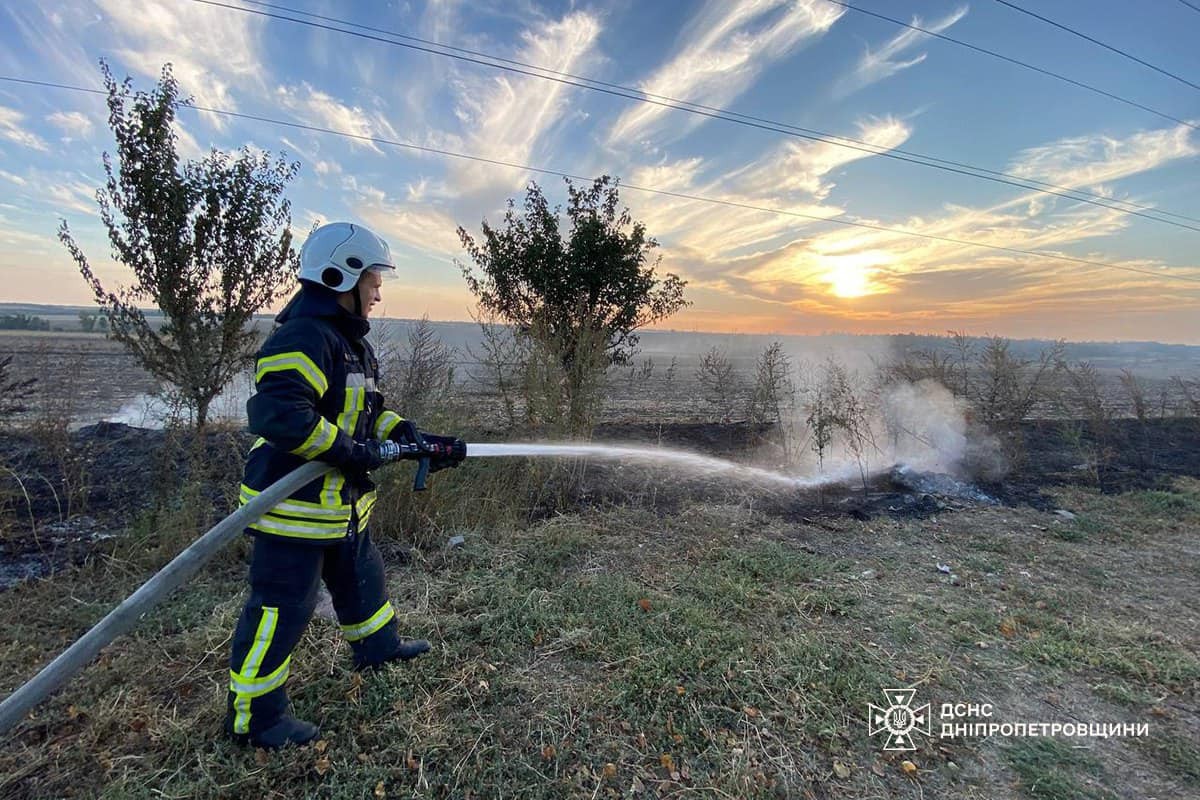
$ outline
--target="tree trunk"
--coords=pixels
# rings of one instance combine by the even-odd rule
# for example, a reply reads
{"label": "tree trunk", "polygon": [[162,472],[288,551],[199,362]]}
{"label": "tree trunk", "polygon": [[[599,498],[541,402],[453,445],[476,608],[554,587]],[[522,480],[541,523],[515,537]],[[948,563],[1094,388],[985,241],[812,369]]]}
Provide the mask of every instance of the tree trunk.
{"label": "tree trunk", "polygon": [[208,418],[208,414],[212,399],[211,397],[195,398],[196,428],[197,432],[202,432],[207,424]]}

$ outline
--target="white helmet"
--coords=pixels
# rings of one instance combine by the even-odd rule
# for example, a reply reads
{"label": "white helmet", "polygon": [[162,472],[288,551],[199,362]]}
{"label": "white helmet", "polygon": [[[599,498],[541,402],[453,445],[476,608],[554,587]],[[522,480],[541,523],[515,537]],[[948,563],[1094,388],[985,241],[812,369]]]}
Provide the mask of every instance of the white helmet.
{"label": "white helmet", "polygon": [[362,273],[369,270],[379,271],[386,277],[394,276],[396,271],[388,244],[381,238],[363,226],[344,222],[324,224],[311,233],[300,250],[300,265],[298,277],[338,291],[351,291]]}

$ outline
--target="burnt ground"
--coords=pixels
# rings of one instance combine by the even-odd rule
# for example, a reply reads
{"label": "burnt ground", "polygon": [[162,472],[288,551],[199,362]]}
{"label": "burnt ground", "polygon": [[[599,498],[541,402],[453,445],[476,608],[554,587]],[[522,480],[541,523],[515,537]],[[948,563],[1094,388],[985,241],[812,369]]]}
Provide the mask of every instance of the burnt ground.
{"label": "burnt ground", "polygon": [[130,528],[153,523],[154,512],[180,502],[182,487],[191,486],[191,501],[205,507],[208,517],[220,518],[234,510],[237,482],[225,480],[228,475],[240,476],[242,458],[253,438],[246,433],[215,429],[198,442],[176,432],[139,428],[117,423],[102,422],[71,432],[0,432],[0,591],[27,578],[44,576],[64,566],[82,563],[101,543]]}
{"label": "burnt ground", "polygon": [[[765,490],[741,484],[671,475],[646,465],[596,464],[561,474],[570,502],[580,508],[634,505],[667,514],[701,501],[742,503],[788,521],[822,526],[848,516],[862,521],[877,517],[921,519],[956,509],[992,505],[1053,510],[1053,487],[1086,486],[1108,493],[1165,488],[1177,477],[1200,477],[1200,419],[1115,420],[1100,428],[1087,422],[1042,420],[1026,423],[1003,479],[955,481],[947,476],[880,474],[870,480],[866,493],[860,483],[802,492]],[[178,432],[137,428],[118,423],[98,423],[67,434],[0,433],[3,522],[0,531],[0,589],[87,558],[97,544],[132,526],[153,524],[154,511],[181,501],[180,487],[191,486],[188,502],[201,504],[212,522],[232,511],[242,456],[253,438],[244,431],[213,429],[200,442]],[[649,442],[743,462],[772,439],[771,426],[742,423],[625,423],[600,426],[593,435],[596,442]],[[530,519],[552,517],[557,508],[534,508]]]}

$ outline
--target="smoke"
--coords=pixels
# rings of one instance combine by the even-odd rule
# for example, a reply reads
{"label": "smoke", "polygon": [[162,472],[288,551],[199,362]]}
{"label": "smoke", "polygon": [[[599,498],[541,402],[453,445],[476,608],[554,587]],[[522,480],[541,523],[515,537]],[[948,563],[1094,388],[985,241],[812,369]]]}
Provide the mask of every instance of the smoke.
{"label": "smoke", "polygon": [[920,470],[957,474],[967,449],[967,425],[962,404],[941,384],[932,380],[924,380],[917,383],[901,383],[891,387],[883,397],[882,420],[889,435],[890,450],[889,459],[896,463],[903,463]]}
{"label": "smoke", "polygon": [[[891,367],[893,355],[886,344],[869,351],[857,345],[852,348],[827,343],[822,349],[791,350],[792,402],[781,423],[788,466],[808,474],[877,474],[902,464],[916,471],[945,474],[962,480],[995,479],[1002,475],[1005,466],[998,441],[981,426],[972,422],[970,405],[933,378],[914,382],[898,379]],[[815,363],[810,360],[816,354],[823,359]]]}
{"label": "smoke", "polygon": [[[155,392],[140,394],[127,401],[115,412],[104,417],[104,421],[121,423],[140,428],[161,429],[175,423],[192,421],[194,416],[178,398],[177,392],[172,386]],[[247,374],[232,381],[214,399],[209,409],[208,422],[225,422],[244,425],[246,421],[246,403],[254,390],[252,375]]]}

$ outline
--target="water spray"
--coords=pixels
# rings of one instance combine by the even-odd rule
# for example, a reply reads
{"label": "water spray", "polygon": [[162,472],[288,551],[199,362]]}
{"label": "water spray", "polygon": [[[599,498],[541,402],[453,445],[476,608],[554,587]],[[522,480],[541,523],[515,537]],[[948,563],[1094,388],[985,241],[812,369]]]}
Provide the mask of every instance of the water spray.
{"label": "water spray", "polygon": [[723,459],[677,449],[579,443],[469,443],[466,454],[471,458],[522,457],[591,458],[624,462],[636,462],[670,466],[690,473],[708,476],[719,474],[761,484],[768,484],[791,489],[811,488],[845,480],[852,475],[849,469],[815,477],[800,477],[762,468],[749,466]]}
{"label": "water spray", "polygon": [[[314,460],[291,472],[202,535],[35,676],[0,703],[0,736],[8,732],[30,711],[96,657],[104,646],[129,629],[195,574],[242,531],[298,488],[334,469],[329,465]],[[793,489],[808,488],[844,480],[848,476],[836,473],[819,477],[798,477],[681,450],[631,446],[617,446],[577,443],[484,443],[467,445],[468,457],[515,457],[597,458],[616,461],[666,465],[695,474],[733,476],[747,481]],[[390,443],[388,460],[417,460],[414,491],[423,491],[431,460],[438,453],[428,445]]]}

